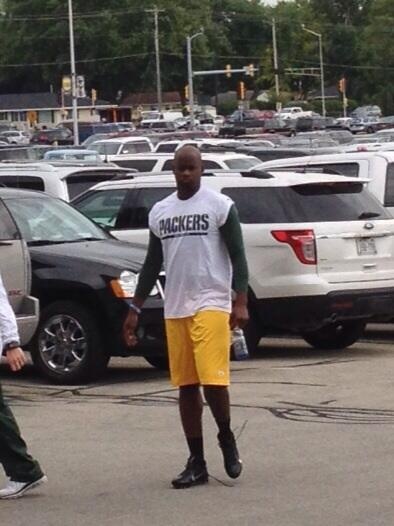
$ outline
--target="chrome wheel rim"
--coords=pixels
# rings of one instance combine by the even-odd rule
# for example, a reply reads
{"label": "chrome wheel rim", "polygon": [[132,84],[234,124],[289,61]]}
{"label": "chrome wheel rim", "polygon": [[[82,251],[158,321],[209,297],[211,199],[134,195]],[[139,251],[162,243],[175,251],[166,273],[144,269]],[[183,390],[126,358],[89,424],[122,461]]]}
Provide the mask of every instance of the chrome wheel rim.
{"label": "chrome wheel rim", "polygon": [[39,351],[42,359],[46,366],[51,370],[59,374],[67,374],[78,368],[86,355],[88,347],[87,344],[87,335],[82,325],[74,317],[63,314],[59,314],[48,319],[41,329],[38,342]]}

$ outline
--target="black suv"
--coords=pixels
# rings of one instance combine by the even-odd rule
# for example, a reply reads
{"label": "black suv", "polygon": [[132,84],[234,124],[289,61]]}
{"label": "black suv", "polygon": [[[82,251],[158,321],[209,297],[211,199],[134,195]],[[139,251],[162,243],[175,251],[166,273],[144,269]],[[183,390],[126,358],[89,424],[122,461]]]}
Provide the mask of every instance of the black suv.
{"label": "black suv", "polygon": [[11,189],[0,189],[0,198],[8,209],[29,248],[32,267],[32,295],[40,300],[40,322],[29,349],[35,366],[47,378],[56,383],[73,383],[96,377],[104,370],[111,356],[143,355],[150,364],[163,368],[167,361],[164,342],[163,305],[160,285],[153,290],[143,309],[138,330],[139,344],[131,350],[125,346],[122,336],[122,325],[128,310],[127,300],[133,296],[138,274],[145,256],[145,249],[137,245],[118,241],[65,202],[40,192]]}
{"label": "black suv", "polygon": [[30,140],[30,143],[34,144],[65,145],[69,145],[73,144],[73,134],[69,129],[65,128],[55,128],[51,129],[45,129],[34,132]]}

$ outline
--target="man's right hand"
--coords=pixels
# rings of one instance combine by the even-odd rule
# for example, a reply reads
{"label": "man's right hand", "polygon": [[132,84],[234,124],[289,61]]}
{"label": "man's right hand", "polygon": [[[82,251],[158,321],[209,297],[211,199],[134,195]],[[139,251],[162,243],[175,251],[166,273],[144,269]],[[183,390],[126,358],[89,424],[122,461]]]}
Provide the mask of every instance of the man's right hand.
{"label": "man's right hand", "polygon": [[6,360],[11,369],[11,370],[15,372],[20,370],[26,363],[26,357],[24,352],[20,347],[16,347],[10,350],[8,350],[5,354]]}
{"label": "man's right hand", "polygon": [[138,342],[137,335],[136,337],[135,331],[138,324],[138,314],[134,310],[130,309],[126,318],[123,325],[123,336],[126,346],[131,347],[135,346]]}

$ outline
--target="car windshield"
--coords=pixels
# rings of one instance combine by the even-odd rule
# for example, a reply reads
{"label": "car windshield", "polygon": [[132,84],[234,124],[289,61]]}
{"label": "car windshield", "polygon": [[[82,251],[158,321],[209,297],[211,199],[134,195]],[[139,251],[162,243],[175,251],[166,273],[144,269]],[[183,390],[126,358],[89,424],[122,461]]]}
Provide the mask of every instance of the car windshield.
{"label": "car windshield", "polygon": [[98,152],[99,154],[104,155],[116,155],[118,152],[119,148],[121,145],[121,143],[115,142],[101,142],[97,143],[94,143],[90,144],[89,148],[94,150]]}
{"label": "car windshield", "polygon": [[11,198],[7,199],[7,204],[26,242],[31,246],[58,243],[74,242],[86,240],[100,240],[105,239],[109,236],[101,229],[82,214],[66,203],[58,199],[40,195],[20,198]]}

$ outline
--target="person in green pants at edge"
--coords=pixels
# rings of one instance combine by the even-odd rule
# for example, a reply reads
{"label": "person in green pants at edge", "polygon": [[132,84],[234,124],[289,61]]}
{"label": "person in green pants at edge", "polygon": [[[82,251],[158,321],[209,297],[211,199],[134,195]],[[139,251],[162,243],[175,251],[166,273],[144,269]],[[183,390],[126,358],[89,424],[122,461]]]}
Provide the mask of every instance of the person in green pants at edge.
{"label": "person in green pants at edge", "polygon": [[[15,419],[4,399],[0,382],[0,461],[9,480],[5,488],[0,490],[0,499],[15,499],[21,497],[28,491],[47,481],[47,478],[41,469],[39,463],[28,454],[26,445],[21,435]],[[19,371],[26,363],[25,355],[20,346],[18,330],[15,315],[8,301],[6,291],[0,276],[0,357],[4,353],[6,360],[12,371]]]}

